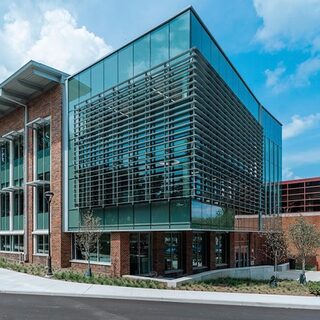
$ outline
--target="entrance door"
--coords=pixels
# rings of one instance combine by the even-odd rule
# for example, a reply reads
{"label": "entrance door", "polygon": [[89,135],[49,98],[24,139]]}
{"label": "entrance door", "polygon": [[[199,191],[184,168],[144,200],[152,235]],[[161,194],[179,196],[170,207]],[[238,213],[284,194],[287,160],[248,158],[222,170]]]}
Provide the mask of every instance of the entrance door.
{"label": "entrance door", "polygon": [[235,266],[238,267],[248,267],[249,265],[249,246],[247,245],[242,245],[235,247]]}
{"label": "entrance door", "polygon": [[130,236],[130,274],[135,275],[145,275],[150,273],[151,269],[151,248],[150,233],[131,233]]}

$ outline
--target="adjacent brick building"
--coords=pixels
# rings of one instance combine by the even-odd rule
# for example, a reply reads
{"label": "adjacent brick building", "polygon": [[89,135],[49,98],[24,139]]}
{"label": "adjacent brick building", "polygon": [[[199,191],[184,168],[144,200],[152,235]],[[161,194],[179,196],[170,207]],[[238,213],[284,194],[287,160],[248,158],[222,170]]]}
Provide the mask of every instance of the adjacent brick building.
{"label": "adjacent brick building", "polygon": [[[307,222],[316,226],[320,232],[320,177],[315,177],[313,178],[309,178],[283,181],[281,184],[281,197],[282,211],[281,216],[284,230],[288,231],[291,225],[293,225],[299,216],[303,216]],[[317,255],[309,260],[308,264],[312,266],[317,266],[317,269],[320,270],[320,248]],[[290,251],[294,253],[294,248],[290,244]]]}

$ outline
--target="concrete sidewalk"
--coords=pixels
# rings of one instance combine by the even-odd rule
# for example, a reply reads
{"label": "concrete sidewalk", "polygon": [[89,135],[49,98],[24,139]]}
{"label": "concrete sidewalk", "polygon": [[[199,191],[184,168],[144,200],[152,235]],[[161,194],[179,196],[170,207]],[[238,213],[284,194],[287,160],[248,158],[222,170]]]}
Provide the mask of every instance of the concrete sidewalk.
{"label": "concrete sidewalk", "polygon": [[252,294],[224,293],[191,291],[169,290],[149,289],[133,288],[112,286],[85,284],[61,281],[34,276],[16,272],[4,269],[0,269],[0,293],[23,294],[44,295],[71,296],[101,298],[107,298],[156,301],[209,304],[226,305],[249,306],[303,309],[320,309],[320,298],[316,297],[284,296],[280,295]]}

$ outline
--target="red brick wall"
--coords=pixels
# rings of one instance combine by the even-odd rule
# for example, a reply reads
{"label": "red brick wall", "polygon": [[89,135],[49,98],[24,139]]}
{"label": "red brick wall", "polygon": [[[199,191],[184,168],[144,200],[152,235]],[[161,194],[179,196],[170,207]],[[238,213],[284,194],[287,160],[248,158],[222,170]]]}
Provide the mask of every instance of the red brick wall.
{"label": "red brick wall", "polygon": [[33,256],[32,263],[37,264],[47,265],[47,262],[48,260],[46,256]]}
{"label": "red brick wall", "polygon": [[130,236],[129,232],[115,232],[111,234],[111,254],[112,268],[111,273],[116,276],[120,276],[130,274]]}
{"label": "red brick wall", "polygon": [[20,255],[22,254],[16,253],[10,253],[0,252],[0,257],[3,258],[4,258],[10,261],[15,261],[19,262],[20,260]]}
{"label": "red brick wall", "polygon": [[165,270],[165,266],[164,259],[165,259],[164,252],[164,232],[153,232],[152,234],[153,238],[153,242],[152,240],[153,246],[152,250],[153,262],[153,270],[151,271],[156,271],[158,275],[163,275]]}
{"label": "red brick wall", "polygon": [[[50,116],[51,134],[51,190],[54,194],[51,205],[51,234],[52,256],[52,264],[56,267],[66,267],[70,265],[69,261],[71,256],[71,241],[69,233],[63,233],[62,226],[63,217],[62,210],[62,94],[63,86],[57,85],[40,96],[30,102],[28,106],[29,112],[29,122],[39,117],[44,118]],[[32,130],[29,128],[29,169],[28,171],[29,181],[33,180],[33,137]],[[32,193],[35,191],[30,186],[29,191],[29,204],[28,208],[29,216],[29,231],[31,231],[33,226],[33,198]],[[29,242],[29,248],[30,258],[33,253],[33,249],[32,242]],[[32,236],[28,237],[31,241]]]}
{"label": "red brick wall", "polygon": [[264,238],[262,234],[260,233],[251,233],[250,236],[250,258],[252,262],[253,260],[254,265],[261,265],[273,263],[266,256],[264,253]]}
{"label": "red brick wall", "polygon": [[1,136],[11,131],[18,131],[24,128],[24,108],[22,107],[18,107],[18,109],[17,109],[5,116],[0,119],[0,136]]}
{"label": "red brick wall", "polygon": [[[300,214],[283,214],[282,217],[282,226],[287,235],[287,236],[289,240],[289,253],[293,258],[296,254],[296,251],[292,243],[290,244],[289,230],[291,225],[293,225],[296,221]],[[320,217],[319,213],[311,214],[313,213],[309,213],[307,214],[302,214],[307,223],[314,224],[317,228],[319,232],[320,230]],[[307,262],[307,263],[311,265],[315,265],[317,268],[317,270],[320,270],[320,247],[317,252],[317,255],[309,258]]]}
{"label": "red brick wall", "polygon": [[[29,122],[37,118],[51,116],[51,189],[54,193],[54,197],[51,204],[52,212],[52,260],[53,266],[60,267],[65,267],[69,266],[71,245],[70,240],[70,235],[62,232],[62,221],[63,217],[62,212],[62,94],[63,86],[57,85],[41,95],[32,100],[28,104],[28,120]],[[34,188],[28,186],[28,244],[27,248],[29,261],[35,263],[46,263],[46,259],[34,256],[33,247],[33,236],[32,234],[34,222],[33,209],[33,200]],[[24,128],[24,108],[19,108],[0,119],[0,136],[13,130],[17,131]],[[33,130],[28,128],[28,169],[27,173],[29,182],[33,180]]]}
{"label": "red brick wall", "polygon": [[[113,275],[112,272],[112,266],[102,265],[91,264],[91,268],[93,273],[100,273],[109,275]],[[86,263],[83,263],[71,262],[71,268],[77,271],[81,271],[85,272],[87,270],[88,266]]]}

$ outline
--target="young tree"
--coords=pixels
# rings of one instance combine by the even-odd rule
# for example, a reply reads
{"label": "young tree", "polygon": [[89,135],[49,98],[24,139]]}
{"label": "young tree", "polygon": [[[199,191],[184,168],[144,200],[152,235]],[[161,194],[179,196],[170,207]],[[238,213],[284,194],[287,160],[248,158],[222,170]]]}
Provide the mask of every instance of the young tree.
{"label": "young tree", "polygon": [[301,260],[302,264],[302,273],[300,278],[300,282],[305,282],[305,272],[306,258],[312,256],[316,255],[316,251],[320,246],[320,234],[315,225],[308,223],[303,216],[301,216],[295,220],[297,221],[289,228],[289,234],[293,244],[297,251],[297,257]]}
{"label": "young tree", "polygon": [[81,221],[80,228],[79,226],[79,231],[76,235],[76,244],[80,250],[82,254],[88,263],[88,268],[86,272],[86,276],[91,277],[92,275],[90,256],[93,251],[94,253],[97,249],[97,244],[101,236],[101,229],[100,218],[94,217],[93,212],[90,210],[83,214]]}
{"label": "young tree", "polygon": [[277,216],[273,216],[275,217],[268,218],[269,220],[264,232],[262,235],[264,239],[263,254],[274,262],[274,270],[273,285],[276,286],[277,284],[277,278],[278,264],[287,258],[288,250],[287,240],[285,233],[282,228],[281,218]]}

